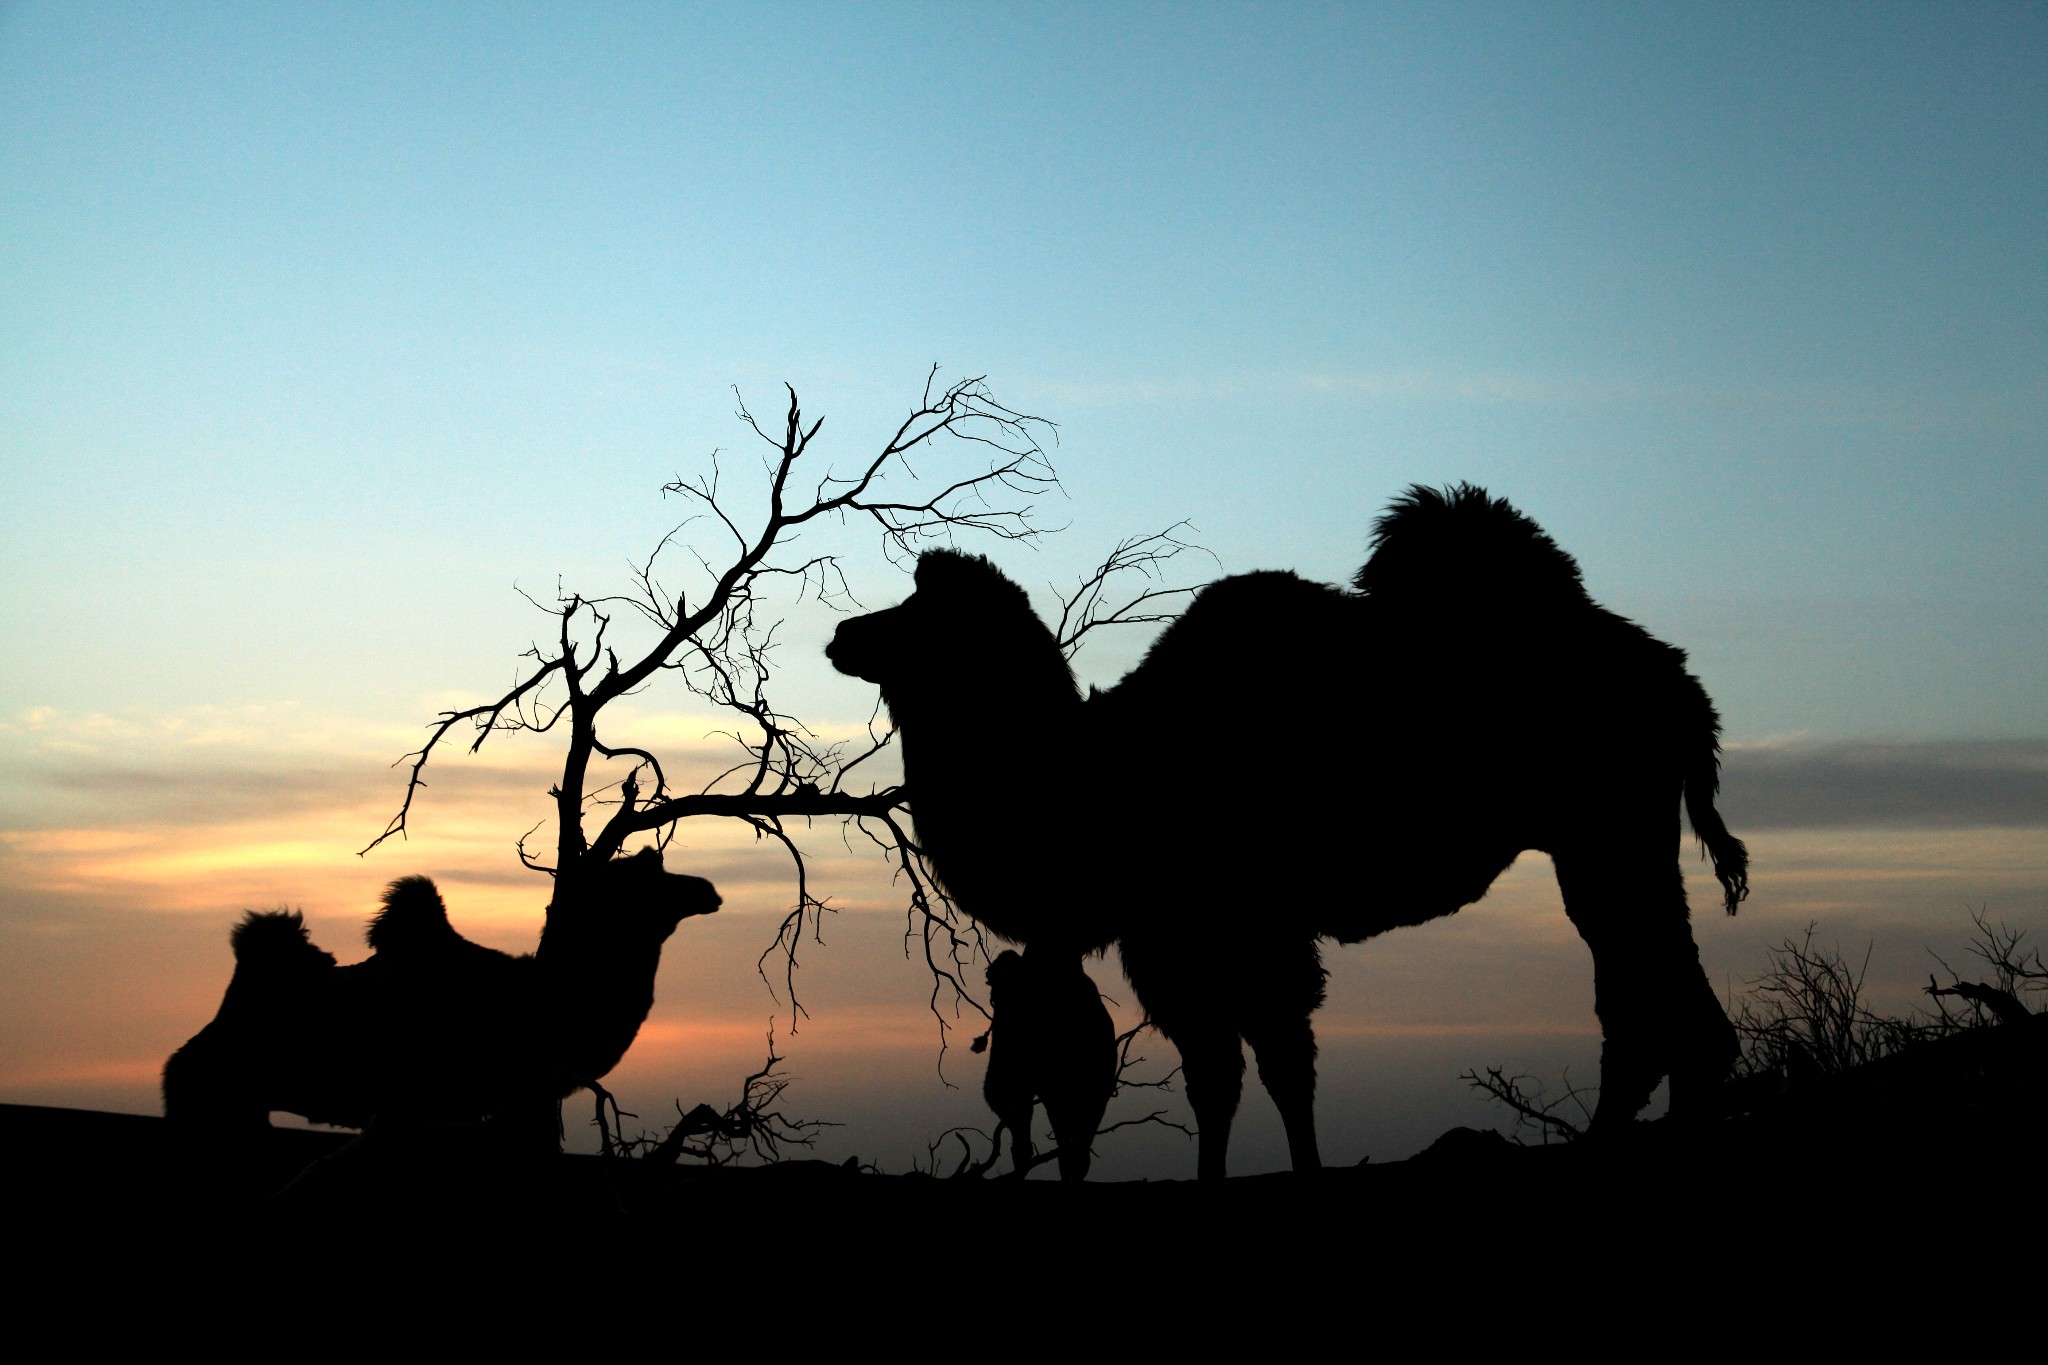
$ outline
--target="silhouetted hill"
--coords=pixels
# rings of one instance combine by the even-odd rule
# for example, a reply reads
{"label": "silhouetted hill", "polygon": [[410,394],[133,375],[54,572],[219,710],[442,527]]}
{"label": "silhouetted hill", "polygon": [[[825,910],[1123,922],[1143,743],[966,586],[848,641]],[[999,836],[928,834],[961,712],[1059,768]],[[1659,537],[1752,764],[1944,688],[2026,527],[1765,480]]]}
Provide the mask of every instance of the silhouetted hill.
{"label": "silhouetted hill", "polygon": [[[44,1291],[71,1298],[105,1291],[109,1247],[130,1287],[163,1291],[260,1266],[291,1279],[366,1267],[427,1306],[456,1283],[514,1286],[544,1272],[550,1283],[706,1296],[751,1313],[786,1292],[974,1301],[1018,1287],[1139,1303],[1201,1283],[1286,1286],[1313,1294],[1428,1286],[1431,1291],[1583,1294],[1592,1284],[1743,1294],[1795,1273],[1803,1295],[1921,1266],[1902,1292],[1923,1295],[1994,1249],[1980,1230],[2037,1202],[2048,1063],[2048,1015],[2023,1024],[1972,1030],[1804,1090],[1752,1097],[1752,1113],[1689,1130],[1644,1123],[1619,1144],[1519,1147],[1493,1134],[1457,1129],[1417,1158],[1298,1177],[1284,1173],[1226,1180],[1072,1184],[879,1175],[808,1160],[752,1169],[671,1167],[575,1154],[544,1163],[498,1160],[453,1128],[343,1158],[278,1194],[310,1162],[340,1152],[351,1135],[280,1129],[233,1165],[184,1150],[160,1118],[0,1105],[0,1169],[8,1174],[9,1242],[43,1250]],[[59,1273],[83,1255],[102,1267],[89,1281]]]}

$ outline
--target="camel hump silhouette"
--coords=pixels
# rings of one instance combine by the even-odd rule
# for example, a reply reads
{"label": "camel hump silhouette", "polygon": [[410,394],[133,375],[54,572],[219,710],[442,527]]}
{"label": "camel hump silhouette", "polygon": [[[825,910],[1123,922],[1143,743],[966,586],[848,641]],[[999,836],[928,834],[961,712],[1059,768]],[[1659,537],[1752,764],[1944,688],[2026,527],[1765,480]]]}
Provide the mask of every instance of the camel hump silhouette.
{"label": "camel hump silhouette", "polygon": [[1355,590],[1384,599],[1391,596],[1423,600],[1443,609],[1524,607],[1533,602],[1570,610],[1592,605],[1577,563],[1528,517],[1480,487],[1463,482],[1441,490],[1413,484],[1373,523],[1369,559],[1352,580]]}
{"label": "camel hump silhouette", "polygon": [[238,963],[247,962],[285,975],[295,971],[316,972],[335,966],[336,957],[312,944],[300,911],[255,912],[251,911],[229,932],[232,954]]}
{"label": "camel hump silhouette", "polygon": [[445,903],[431,880],[423,876],[410,876],[393,881],[382,896],[381,907],[369,922],[365,935],[368,945],[377,953],[445,950],[467,941],[449,923]]}
{"label": "camel hump silhouette", "polygon": [[[1536,522],[1483,488],[1463,482],[1441,489],[1411,484],[1374,523],[1369,558],[1352,583],[1378,617],[1371,637],[1410,656],[1411,689],[1391,689],[1389,699],[1413,705],[1424,691],[1509,718],[1513,729],[1487,737],[1498,747],[1563,729],[1577,730],[1579,739],[1653,746],[1657,771],[1679,779],[1686,816],[1710,858],[1729,915],[1748,894],[1747,847],[1728,830],[1713,801],[1719,790],[1720,716],[1682,651],[1592,600],[1579,566]],[[1589,770],[1633,800],[1617,759]],[[1512,685],[1471,684],[1475,673],[1513,668]],[[1535,666],[1513,657],[1518,651],[1538,657]]]}

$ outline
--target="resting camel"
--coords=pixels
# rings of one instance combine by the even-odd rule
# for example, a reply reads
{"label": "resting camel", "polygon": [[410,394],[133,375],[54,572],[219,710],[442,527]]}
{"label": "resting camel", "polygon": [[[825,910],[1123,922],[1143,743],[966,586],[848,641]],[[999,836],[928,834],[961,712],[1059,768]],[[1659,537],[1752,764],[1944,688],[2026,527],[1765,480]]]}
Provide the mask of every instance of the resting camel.
{"label": "resting camel", "polygon": [[470,942],[453,929],[432,881],[412,876],[392,883],[366,932],[372,956],[348,967],[311,943],[298,912],[248,913],[231,934],[236,966],[217,1017],[168,1059],[162,1075],[166,1118],[182,1126],[231,1138],[262,1130],[275,1109],[321,1123],[361,1129],[377,1117],[468,1122],[492,1120],[528,1144],[559,1145],[556,1104],[576,1088],[609,1073],[631,1044],[652,1005],[654,977],[663,945],[682,919],[715,911],[721,900],[709,881],[663,871],[661,853],[651,848],[590,870],[575,905],[552,904],[537,952],[515,956]]}
{"label": "resting camel", "polygon": [[1717,815],[1718,716],[1682,654],[1589,598],[1575,562],[1529,519],[1478,487],[1410,488],[1375,525],[1370,556],[1348,591],[1272,571],[1227,578],[1205,588],[1118,686],[1083,699],[1054,639],[1019,589],[984,559],[950,550],[926,551],[903,604],[842,623],[827,653],[839,670],[877,683],[901,734],[906,785],[918,835],[942,884],[991,932],[1032,947],[1079,954],[1117,944],[1139,1003],[1179,1051],[1200,1135],[1200,1176],[1222,1177],[1248,1042],[1283,1120],[1295,1169],[1317,1168],[1313,1013],[1324,997],[1320,939],[1352,943],[1473,904],[1524,850],[1551,856],[1569,917],[1591,950],[1603,1046],[1596,1134],[1628,1124],[1669,1075],[1675,1113],[1691,1112],[1723,1078],[1736,1050],[1733,1032],[1699,964],[1676,855],[1681,801],[1712,860],[1730,914],[1747,890],[1745,849]]}

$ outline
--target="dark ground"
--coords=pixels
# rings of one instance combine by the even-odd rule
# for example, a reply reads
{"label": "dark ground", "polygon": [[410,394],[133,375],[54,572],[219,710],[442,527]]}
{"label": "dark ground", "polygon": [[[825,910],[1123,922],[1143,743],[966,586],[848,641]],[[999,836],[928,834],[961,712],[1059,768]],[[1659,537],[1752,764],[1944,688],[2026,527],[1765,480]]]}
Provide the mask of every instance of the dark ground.
{"label": "dark ground", "polygon": [[1538,1323],[1493,1319],[1503,1303],[1553,1304],[1557,1327],[1625,1300],[1657,1314],[1714,1302],[1719,1326],[1826,1305],[1835,1329],[1879,1334],[2005,1311],[2038,1319],[2043,1099],[2048,1094],[2048,1019],[1978,1030],[1798,1092],[1762,1098],[1750,1114],[1687,1129],[1645,1123],[1620,1142],[1527,1148],[1463,1129],[1408,1162],[1231,1180],[1211,1189],[1179,1181],[1081,1185],[874,1175],[804,1160],[755,1169],[679,1167],[584,1156],[517,1162],[493,1157],[458,1129],[361,1149],[279,1194],[310,1162],[338,1151],[352,1135],[276,1128],[239,1157],[187,1149],[160,1118],[0,1105],[0,1168],[11,1175],[4,1206],[22,1304],[63,1307],[67,1316],[130,1297],[175,1303],[245,1297],[271,1337],[332,1315],[337,1302],[458,1321],[458,1304],[531,1297],[533,1332],[595,1332],[686,1301],[742,1333],[778,1330],[828,1304],[848,1323],[932,1312],[970,1335],[997,1319],[1037,1333],[1084,1310],[1139,1333],[1220,1313],[1246,1323],[1286,1302],[1292,1314],[1424,1302],[1445,1331],[1490,1337],[1509,1350]]}

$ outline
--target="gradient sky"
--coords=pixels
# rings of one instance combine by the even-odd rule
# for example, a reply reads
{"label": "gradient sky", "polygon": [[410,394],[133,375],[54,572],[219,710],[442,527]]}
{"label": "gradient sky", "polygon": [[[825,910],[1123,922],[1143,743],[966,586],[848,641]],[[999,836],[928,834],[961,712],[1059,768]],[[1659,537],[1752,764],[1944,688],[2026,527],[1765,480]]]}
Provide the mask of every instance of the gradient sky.
{"label": "gradient sky", "polygon": [[[1755,975],[1766,947],[1814,919],[1907,990],[1970,904],[2048,928],[2048,8],[2022,6],[1201,6],[58,5],[0,4],[0,604],[6,1032],[0,1098],[150,1108],[150,1071],[208,1015],[227,970],[222,929],[243,905],[305,904],[325,944],[346,953],[381,882],[427,870],[477,937],[527,947],[543,893],[510,859],[510,840],[540,816],[552,752],[540,741],[444,770],[407,846],[355,859],[399,792],[387,767],[435,710],[502,686],[541,621],[512,588],[613,590],[679,514],[657,489],[722,448],[747,469],[732,389],[769,415],[786,380],[825,421],[825,456],[858,459],[895,423],[935,362],[1058,424],[1056,536],[996,556],[1035,591],[1069,581],[1119,537],[1189,519],[1223,571],[1282,566],[1334,581],[1356,569],[1371,518],[1405,484],[1470,479],[1514,500],[1580,559],[1594,595],[1688,651],[1727,722],[1730,825],[1756,837],[1758,893],[1738,920],[1699,923],[1718,981]],[[1399,1155],[1428,1132],[1363,1137],[1423,1074],[1455,1100],[1455,1074],[1531,1037],[1530,1064],[1591,1066],[1589,971],[1537,860],[1478,911],[1347,955],[1325,1029],[1325,1147]],[[918,969],[897,959],[892,888],[819,830],[845,910],[807,961],[820,1004],[789,1052],[818,1114],[848,1119],[850,1147],[903,1166],[901,1127],[978,1120],[978,1061],[948,1059],[965,1092],[938,1091]],[[788,882],[775,858],[728,831],[689,830],[683,862],[721,882],[733,909],[677,939],[650,1038],[627,1065],[654,1105],[735,1081],[776,1007],[750,972]],[[839,734],[864,721],[873,693],[815,659],[831,620],[800,612],[787,639],[786,705]],[[716,761],[686,696],[639,697],[647,733]],[[846,538],[849,577],[875,603],[905,590],[871,540]],[[1245,714],[1217,727],[1268,726],[1253,656]],[[1113,679],[1141,639],[1089,658],[1090,677]],[[1339,743],[1370,719],[1324,715]]]}

